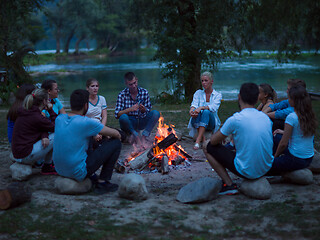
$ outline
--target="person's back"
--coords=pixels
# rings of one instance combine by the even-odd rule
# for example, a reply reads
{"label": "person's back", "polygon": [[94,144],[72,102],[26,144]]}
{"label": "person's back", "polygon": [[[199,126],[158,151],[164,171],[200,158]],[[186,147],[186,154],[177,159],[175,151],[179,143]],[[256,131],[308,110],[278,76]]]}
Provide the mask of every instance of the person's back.
{"label": "person's back", "polygon": [[240,112],[235,114],[227,120],[221,129],[221,133],[228,136],[228,132],[224,130],[230,128],[235,129],[233,136],[234,144],[236,147],[235,165],[237,170],[243,175],[248,178],[255,178],[263,175],[270,169],[272,162],[272,151],[271,151],[273,143],[272,138],[272,122],[267,116],[267,115],[253,108],[245,108]]}

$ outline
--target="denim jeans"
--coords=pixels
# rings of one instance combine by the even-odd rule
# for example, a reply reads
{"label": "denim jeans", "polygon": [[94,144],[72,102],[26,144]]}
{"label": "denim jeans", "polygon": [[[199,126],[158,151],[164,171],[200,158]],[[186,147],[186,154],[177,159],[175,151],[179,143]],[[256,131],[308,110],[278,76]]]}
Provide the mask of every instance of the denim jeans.
{"label": "denim jeans", "polygon": [[139,135],[137,131],[141,130],[145,130],[142,133],[143,136],[149,136],[152,130],[158,121],[160,114],[157,110],[153,110],[149,112],[148,113],[145,118],[137,118],[134,116],[130,116],[126,114],[122,114],[119,119],[120,127],[123,131],[128,132],[133,135],[137,137]]}
{"label": "denim jeans", "polygon": [[[280,156],[279,156],[275,158],[271,168],[267,174],[266,175],[272,176],[281,175],[284,173],[301,169],[306,168],[311,164],[313,157],[304,159],[293,156],[289,151],[287,147]],[[282,136],[282,134],[277,134],[274,136],[274,140],[273,153],[275,153],[278,146],[281,140]]]}
{"label": "denim jeans", "polygon": [[88,153],[87,160],[86,158],[87,177],[89,177],[94,173],[102,166],[102,167],[99,178],[107,181],[111,179],[115,163],[116,163],[120,154],[121,147],[121,143],[119,139],[110,139],[105,141],[102,144],[94,150]]}
{"label": "denim jeans", "polygon": [[54,137],[54,133],[50,133],[48,138],[49,138],[50,143],[49,144],[46,148],[43,148],[41,140],[37,141],[33,146],[33,149],[31,153],[26,157],[22,159],[13,159],[17,162],[25,164],[31,165],[40,160],[41,162],[44,161],[44,163],[49,164],[53,163],[52,162],[52,154]]}
{"label": "denim jeans", "polygon": [[215,120],[214,116],[212,112],[208,110],[203,110],[198,114],[197,118],[193,118],[191,119],[191,123],[194,128],[198,129],[200,126],[205,127],[206,130],[213,130],[215,127]]}

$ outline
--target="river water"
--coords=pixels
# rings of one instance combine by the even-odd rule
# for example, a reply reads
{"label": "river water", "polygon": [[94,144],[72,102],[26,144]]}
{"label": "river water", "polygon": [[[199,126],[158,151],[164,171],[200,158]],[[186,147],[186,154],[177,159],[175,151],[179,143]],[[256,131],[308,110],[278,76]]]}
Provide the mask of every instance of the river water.
{"label": "river water", "polygon": [[[99,94],[104,96],[109,104],[114,105],[118,94],[124,87],[123,75],[128,71],[134,71],[139,80],[139,85],[148,89],[151,96],[155,96],[163,91],[172,92],[171,84],[161,78],[161,66],[156,62],[151,61],[149,56],[127,56],[125,57],[114,57],[106,59],[89,59],[78,61],[64,62],[33,66],[28,67],[28,71],[48,73],[35,78],[38,83],[45,79],[50,78],[56,79],[61,90],[59,97],[65,105],[69,105],[68,100],[71,93],[74,89],[81,88],[85,88],[85,83],[87,79],[92,77],[98,79],[100,84]],[[269,83],[277,92],[279,97],[286,97],[286,82],[288,78],[301,78],[306,82],[308,91],[313,92],[320,92],[320,57],[308,57],[286,64],[279,65],[272,59],[248,59],[232,60],[224,62],[218,65],[217,71],[214,72],[214,87],[217,91],[221,92],[224,100],[232,100],[236,99],[241,84],[245,82],[264,83]],[[58,75],[50,74],[50,71],[62,71],[60,70],[75,71],[79,71],[79,74],[63,75]]]}

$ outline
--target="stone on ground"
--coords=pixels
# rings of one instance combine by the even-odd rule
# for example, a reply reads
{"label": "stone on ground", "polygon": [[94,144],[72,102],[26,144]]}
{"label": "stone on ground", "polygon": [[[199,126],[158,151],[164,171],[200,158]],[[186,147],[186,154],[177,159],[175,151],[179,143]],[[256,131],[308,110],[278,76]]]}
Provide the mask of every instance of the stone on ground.
{"label": "stone on ground", "polygon": [[176,198],[179,201],[183,203],[198,203],[210,201],[216,198],[217,198],[219,192],[221,188],[221,181],[219,180],[208,177],[205,177],[193,182],[192,182],[181,188]]}
{"label": "stone on ground", "polygon": [[72,195],[73,194],[82,194],[87,192],[91,190],[92,184],[91,180],[88,178],[84,179],[84,181],[79,182],[75,180],[72,179],[59,176],[58,176],[56,180],[55,181],[55,188],[59,193],[64,194]]}
{"label": "stone on ground", "polygon": [[320,153],[318,151],[314,150],[314,156],[312,161],[309,167],[308,168],[314,173],[320,173]]}
{"label": "stone on ground", "polygon": [[284,180],[289,182],[304,185],[308,185],[313,183],[313,175],[312,173],[309,169],[305,168],[306,169],[302,169],[290,172],[283,175]]}
{"label": "stone on ground", "polygon": [[126,199],[135,200],[144,200],[148,198],[148,193],[145,182],[144,178],[140,175],[132,173],[131,173],[124,176],[119,186],[118,192],[119,196]]}
{"label": "stone on ground", "polygon": [[256,199],[263,200],[270,199],[272,194],[272,188],[270,184],[266,178],[264,177],[262,178],[261,178],[253,180],[246,180],[246,179],[242,182],[239,190],[245,195],[251,198]]}
{"label": "stone on ground", "polygon": [[10,167],[11,172],[13,181],[14,180],[21,181],[28,179],[28,177],[32,175],[32,166],[30,165],[22,164],[15,162],[17,163],[13,163]]}

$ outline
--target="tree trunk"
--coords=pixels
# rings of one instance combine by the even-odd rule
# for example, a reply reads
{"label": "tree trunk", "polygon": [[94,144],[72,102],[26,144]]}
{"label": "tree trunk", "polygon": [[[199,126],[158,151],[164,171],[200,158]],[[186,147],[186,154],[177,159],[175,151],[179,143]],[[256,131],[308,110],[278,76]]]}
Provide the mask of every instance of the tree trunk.
{"label": "tree trunk", "polygon": [[74,34],[76,28],[73,28],[70,32],[70,34],[69,34],[65,43],[64,50],[65,53],[68,53],[69,51],[70,42]]}
{"label": "tree trunk", "polygon": [[24,187],[24,183],[18,182],[13,182],[4,190],[0,190],[0,209],[4,210],[7,209],[15,207],[23,203],[27,202],[31,200],[31,192],[27,191]]}
{"label": "tree trunk", "polygon": [[77,54],[78,56],[79,52],[79,46],[81,41],[85,39],[85,37],[83,36],[81,37],[76,41],[75,48],[75,54]]}

